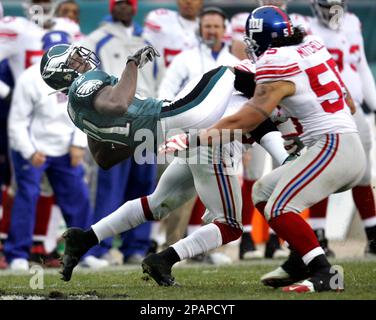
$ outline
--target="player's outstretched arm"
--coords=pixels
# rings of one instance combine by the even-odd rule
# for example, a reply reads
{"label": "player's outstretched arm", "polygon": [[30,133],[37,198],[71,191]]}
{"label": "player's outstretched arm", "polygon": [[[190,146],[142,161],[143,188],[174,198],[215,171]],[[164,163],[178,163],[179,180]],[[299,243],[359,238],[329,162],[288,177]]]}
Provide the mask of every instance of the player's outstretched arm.
{"label": "player's outstretched arm", "polygon": [[200,134],[200,142],[219,143],[221,140],[222,129],[230,129],[230,132],[237,129],[241,129],[245,132],[249,132],[253,130],[262,122],[269,117],[269,116],[283,98],[291,95],[295,93],[295,86],[292,82],[284,81],[277,81],[275,82],[270,82],[257,85],[255,91],[253,98],[252,98],[245,103],[241,110],[231,116],[223,118],[212,127],[206,130],[202,130]]}
{"label": "player's outstretched arm", "polygon": [[104,114],[123,115],[127,110],[129,105],[131,104],[135,94],[137,85],[137,76],[138,68],[142,68],[147,62],[151,62],[159,53],[150,45],[142,48],[133,55],[129,56],[124,70],[118,82],[115,86],[105,86],[96,96],[94,102],[94,106],[97,111]]}
{"label": "player's outstretched arm", "polygon": [[91,138],[88,135],[88,143],[89,149],[93,157],[96,162],[102,169],[107,170],[113,166],[130,157],[133,153],[130,147],[112,143],[108,142],[100,142]]}

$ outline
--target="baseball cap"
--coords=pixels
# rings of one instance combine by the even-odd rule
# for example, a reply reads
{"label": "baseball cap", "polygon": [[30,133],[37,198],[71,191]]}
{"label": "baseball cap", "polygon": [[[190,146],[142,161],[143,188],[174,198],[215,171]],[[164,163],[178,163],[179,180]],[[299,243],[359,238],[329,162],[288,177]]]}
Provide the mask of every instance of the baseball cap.
{"label": "baseball cap", "polygon": [[112,12],[114,7],[116,3],[120,2],[124,2],[124,1],[129,3],[132,7],[134,11],[134,14],[136,14],[137,8],[137,0],[109,0],[109,9],[110,13]]}

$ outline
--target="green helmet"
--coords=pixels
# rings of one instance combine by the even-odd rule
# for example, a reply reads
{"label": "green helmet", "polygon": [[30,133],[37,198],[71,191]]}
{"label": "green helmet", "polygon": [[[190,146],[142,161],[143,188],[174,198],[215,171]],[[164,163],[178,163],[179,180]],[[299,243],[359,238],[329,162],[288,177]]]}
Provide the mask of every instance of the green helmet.
{"label": "green helmet", "polygon": [[[52,89],[66,93],[68,92],[69,88],[73,82],[81,73],[78,72],[79,67],[84,63],[90,64],[91,70],[99,66],[99,59],[93,52],[83,47],[78,47],[74,45],[59,44],[54,46],[53,46],[43,55],[40,66],[40,72],[43,79]],[[71,61],[75,61],[75,68],[70,67]],[[77,59],[73,58],[77,56],[81,57],[80,58],[79,64]]]}

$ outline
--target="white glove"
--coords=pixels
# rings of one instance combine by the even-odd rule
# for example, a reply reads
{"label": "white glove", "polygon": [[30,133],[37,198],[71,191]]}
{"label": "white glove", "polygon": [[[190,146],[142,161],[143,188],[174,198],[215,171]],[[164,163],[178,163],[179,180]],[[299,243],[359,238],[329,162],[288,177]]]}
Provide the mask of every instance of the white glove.
{"label": "white glove", "polygon": [[138,68],[142,68],[146,63],[151,62],[153,61],[155,57],[160,57],[160,55],[158,51],[152,46],[148,45],[140,49],[133,55],[128,57],[127,59],[127,63],[130,61],[134,61],[138,67]]}
{"label": "white glove", "polygon": [[174,154],[178,152],[178,151],[182,151],[188,148],[189,146],[190,134],[186,133],[182,133],[184,134],[175,135],[167,139],[159,146],[158,151],[160,153],[169,154],[173,153]]}

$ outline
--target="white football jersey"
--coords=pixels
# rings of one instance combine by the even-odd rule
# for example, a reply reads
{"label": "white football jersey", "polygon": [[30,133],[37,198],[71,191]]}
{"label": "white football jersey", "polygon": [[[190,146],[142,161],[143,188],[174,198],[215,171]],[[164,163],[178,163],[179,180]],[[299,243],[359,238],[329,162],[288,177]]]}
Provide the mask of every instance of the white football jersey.
{"label": "white football jersey", "polygon": [[170,64],[175,55],[176,55],[182,51],[196,47],[199,43],[197,31],[198,29],[198,21],[190,21],[183,18],[178,12],[166,9],[158,9],[150,12],[145,19],[144,30],[143,35],[147,41],[157,48],[157,49],[163,57],[166,67]]}
{"label": "white football jersey", "polygon": [[294,95],[285,98],[279,103],[288,116],[296,119],[302,128],[300,138],[308,146],[312,145],[320,135],[332,133],[344,133],[357,132],[356,126],[345,100],[345,88],[339,74],[337,66],[319,37],[307,36],[300,45],[268,49],[256,62],[256,84],[275,81],[290,81],[295,84],[296,90]]}
{"label": "white football jersey", "polygon": [[346,13],[344,20],[344,24],[340,30],[333,30],[321,24],[317,18],[312,18],[310,25],[310,29],[314,35],[320,36],[324,42],[328,50],[337,64],[345,84],[357,106],[361,104],[364,98],[361,84],[362,82],[359,74],[357,71],[357,66],[360,62],[361,57],[360,50],[363,46],[363,40],[361,32],[360,22],[356,16],[352,14]]}
{"label": "white football jersey", "polygon": [[43,54],[41,40],[45,32],[44,30],[34,23],[22,17],[7,16],[0,20],[0,61],[4,59],[8,59],[10,68],[15,79],[17,79],[22,72],[27,68],[37,62],[39,62]]}

